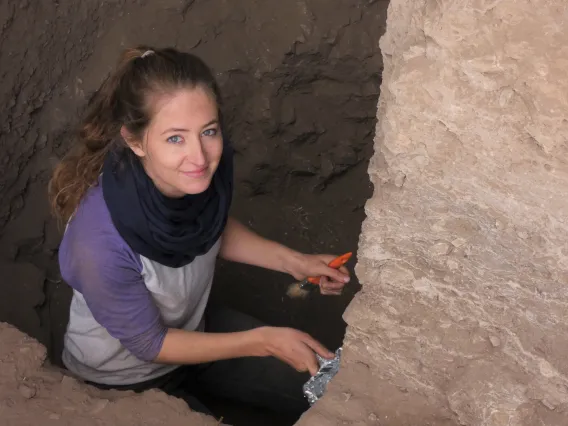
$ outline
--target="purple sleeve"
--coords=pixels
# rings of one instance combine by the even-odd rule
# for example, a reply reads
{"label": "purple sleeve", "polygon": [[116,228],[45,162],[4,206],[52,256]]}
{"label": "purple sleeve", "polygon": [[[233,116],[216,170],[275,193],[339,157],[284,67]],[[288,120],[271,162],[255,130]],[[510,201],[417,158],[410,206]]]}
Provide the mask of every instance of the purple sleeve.
{"label": "purple sleeve", "polygon": [[[124,347],[137,357],[145,361],[153,361],[161,349],[167,330],[162,322],[159,311],[146,287],[141,273],[142,267],[140,261],[125,244],[116,243],[105,234],[95,237],[91,234],[90,244],[67,244],[63,243],[60,249],[60,263],[62,267],[62,275],[66,282],[82,294],[95,320],[105,328],[111,336],[119,340]],[[76,242],[83,239],[69,239]]]}

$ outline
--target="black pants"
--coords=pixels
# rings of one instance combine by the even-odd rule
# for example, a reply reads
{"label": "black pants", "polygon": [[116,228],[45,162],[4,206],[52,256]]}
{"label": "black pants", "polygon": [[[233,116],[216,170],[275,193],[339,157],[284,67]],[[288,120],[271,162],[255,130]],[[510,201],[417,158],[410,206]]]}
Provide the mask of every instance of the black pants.
{"label": "black pants", "polygon": [[[146,382],[124,386],[111,386],[91,383],[95,386],[105,389],[132,390],[136,392],[142,392],[149,389],[158,388],[173,396],[184,399],[192,410],[212,415],[209,409],[199,400],[199,396],[204,394],[227,399],[253,406],[270,409],[279,412],[299,415],[308,409],[309,405],[302,392],[302,386],[309,378],[309,373],[300,373],[278,359],[271,357],[252,357],[248,358],[238,358],[191,366],[182,366],[164,376]],[[263,326],[262,322],[248,315],[224,307],[209,307],[205,313],[206,332],[218,333],[244,331]]]}

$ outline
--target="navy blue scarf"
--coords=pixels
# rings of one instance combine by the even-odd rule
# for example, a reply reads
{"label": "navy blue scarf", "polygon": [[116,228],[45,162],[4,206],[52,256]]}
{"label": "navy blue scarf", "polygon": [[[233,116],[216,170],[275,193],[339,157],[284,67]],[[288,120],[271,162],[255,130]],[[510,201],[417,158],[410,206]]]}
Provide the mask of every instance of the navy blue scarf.
{"label": "navy blue scarf", "polygon": [[204,254],[210,250],[222,234],[226,225],[232,199],[233,185],[233,151],[226,142],[219,165],[207,190],[200,194],[186,195],[180,198],[170,198],[160,192],[146,173],[140,161],[130,149],[123,149],[119,152],[113,151],[106,156],[102,172],[102,183],[103,195],[111,216],[113,223],[121,236],[136,253],[164,265],[176,268],[189,264],[197,256]]}

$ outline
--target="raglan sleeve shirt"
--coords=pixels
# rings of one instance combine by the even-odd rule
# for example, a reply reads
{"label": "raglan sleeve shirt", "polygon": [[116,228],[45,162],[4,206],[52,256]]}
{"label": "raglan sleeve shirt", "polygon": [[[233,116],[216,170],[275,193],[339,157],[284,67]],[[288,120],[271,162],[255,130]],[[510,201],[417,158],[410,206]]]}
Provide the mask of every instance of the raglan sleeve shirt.
{"label": "raglan sleeve shirt", "polygon": [[[82,295],[95,320],[106,329],[111,336],[120,341],[123,346],[139,359],[150,362],[154,360],[161,350],[167,329],[162,322],[160,313],[144,281],[140,259],[126,244],[123,240],[107,233],[94,231],[83,233],[79,239],[77,235],[68,235],[60,249],[60,263],[64,280]],[[77,228],[67,232],[77,232]]]}

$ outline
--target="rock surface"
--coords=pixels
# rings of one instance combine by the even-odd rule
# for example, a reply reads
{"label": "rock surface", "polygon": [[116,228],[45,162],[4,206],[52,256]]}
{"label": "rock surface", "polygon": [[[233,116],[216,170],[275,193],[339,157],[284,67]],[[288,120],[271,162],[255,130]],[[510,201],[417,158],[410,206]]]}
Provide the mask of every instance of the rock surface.
{"label": "rock surface", "polygon": [[0,323],[0,400],[0,422],[1,426],[52,425],[76,425],[80,423],[90,426],[108,425],[135,426],[143,425],[194,426],[212,426],[221,425],[215,419],[190,411],[183,400],[171,397],[159,391],[148,391],[144,393],[102,391],[82,384],[70,377],[43,366],[46,356],[46,349],[33,339],[26,336],[13,327],[4,323]]}
{"label": "rock surface", "polygon": [[379,104],[375,153],[368,171],[376,189],[366,205],[367,217],[361,234],[357,272],[363,287],[344,315],[348,325],[343,364],[327,395],[299,421],[301,425],[375,425],[559,426],[568,424],[568,202],[568,6],[565,1],[525,0],[391,0],[386,35],[380,40],[385,66]]}

